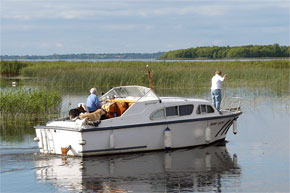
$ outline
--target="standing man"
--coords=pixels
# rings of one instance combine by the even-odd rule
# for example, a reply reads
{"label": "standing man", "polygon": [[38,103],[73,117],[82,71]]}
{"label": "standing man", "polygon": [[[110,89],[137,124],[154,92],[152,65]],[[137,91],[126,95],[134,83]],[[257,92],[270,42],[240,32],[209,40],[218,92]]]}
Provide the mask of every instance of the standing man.
{"label": "standing man", "polygon": [[222,82],[226,79],[227,75],[225,74],[222,78],[222,72],[219,70],[218,69],[215,73],[215,76],[212,77],[211,93],[212,99],[212,103],[215,108],[219,111],[220,111],[221,97],[221,92]]}
{"label": "standing man", "polygon": [[97,96],[97,89],[95,88],[91,88],[90,91],[91,94],[88,96],[87,100],[86,105],[90,113],[93,112],[94,112],[101,106]]}

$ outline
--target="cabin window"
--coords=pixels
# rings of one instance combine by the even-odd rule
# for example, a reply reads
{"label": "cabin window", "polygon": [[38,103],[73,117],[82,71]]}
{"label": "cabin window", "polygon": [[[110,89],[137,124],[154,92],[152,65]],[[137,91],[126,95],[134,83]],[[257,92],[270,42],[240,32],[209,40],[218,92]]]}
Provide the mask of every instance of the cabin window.
{"label": "cabin window", "polygon": [[214,110],[212,106],[208,105],[207,106],[207,113],[214,113]]}
{"label": "cabin window", "polygon": [[157,111],[151,116],[151,119],[156,119],[165,118],[165,114],[164,109],[161,109]]}
{"label": "cabin window", "polygon": [[201,114],[200,111],[200,107],[199,105],[196,111],[196,114]]}
{"label": "cabin window", "polygon": [[164,109],[160,109],[154,112],[150,117],[150,119],[161,119],[166,117],[175,116],[183,116],[192,114],[194,107],[194,106],[190,104],[191,105],[185,105],[175,106],[167,107]]}
{"label": "cabin window", "polygon": [[179,115],[181,116],[188,115],[192,114],[193,110],[193,105],[183,105],[179,106]]}
{"label": "cabin window", "polygon": [[201,114],[203,114],[207,112],[206,109],[206,105],[201,105],[200,108]]}
{"label": "cabin window", "polygon": [[172,106],[174,107],[166,107],[166,116],[177,116],[178,114],[177,106]]}
{"label": "cabin window", "polygon": [[214,112],[214,110],[212,106],[208,105],[199,105],[196,112],[198,114],[215,113]]}

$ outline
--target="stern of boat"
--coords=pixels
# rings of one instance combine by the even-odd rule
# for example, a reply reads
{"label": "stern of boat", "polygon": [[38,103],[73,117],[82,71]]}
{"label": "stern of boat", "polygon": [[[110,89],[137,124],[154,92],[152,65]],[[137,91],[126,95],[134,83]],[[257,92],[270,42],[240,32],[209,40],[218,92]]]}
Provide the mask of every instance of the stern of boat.
{"label": "stern of boat", "polygon": [[81,151],[82,153],[84,143],[85,143],[82,138],[82,133],[80,132],[75,131],[71,130],[64,130],[57,128],[50,127],[44,126],[38,126],[34,128],[36,132],[36,136],[34,139],[38,144],[39,150],[40,148],[40,153],[51,154],[65,155],[72,156],[82,156]]}

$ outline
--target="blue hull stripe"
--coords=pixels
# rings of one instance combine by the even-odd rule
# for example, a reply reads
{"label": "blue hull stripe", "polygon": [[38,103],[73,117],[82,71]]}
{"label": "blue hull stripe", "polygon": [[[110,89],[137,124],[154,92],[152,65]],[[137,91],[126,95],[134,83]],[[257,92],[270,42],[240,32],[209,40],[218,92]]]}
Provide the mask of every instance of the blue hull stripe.
{"label": "blue hull stripe", "polygon": [[222,136],[225,132],[225,135],[233,123],[233,120],[231,120],[231,122],[229,124],[224,130],[221,134]]}
{"label": "blue hull stripe", "polygon": [[[125,125],[120,126],[104,127],[97,127],[93,128],[76,130],[71,128],[60,127],[52,126],[54,127],[44,126],[36,126],[35,129],[46,129],[65,130],[79,132],[87,132],[100,131],[109,130],[124,129],[128,128],[145,127],[150,126],[165,125],[181,123],[194,122],[212,120],[221,119],[234,117],[235,119],[239,118],[237,117],[243,113],[241,112],[238,113],[229,115],[228,115],[212,117],[199,118],[182,120],[170,121],[166,121],[150,123],[139,124]],[[223,127],[221,130],[228,124],[228,121]]]}
{"label": "blue hull stripe", "polygon": [[106,127],[94,128],[81,130],[81,132],[88,132],[97,131],[108,130],[123,129],[127,128],[142,127],[150,126],[163,125],[175,124],[179,123],[194,122],[209,120],[212,120],[225,118],[236,117],[236,118],[242,113],[238,113],[238,114],[229,115],[225,116],[211,117],[202,118],[190,119],[185,120],[171,121],[167,121],[151,123],[140,124],[132,125],[128,125],[113,127]]}
{"label": "blue hull stripe", "polygon": [[231,120],[230,120],[226,122],[218,132],[215,136],[216,138],[220,132],[227,126],[230,121],[231,123]]}

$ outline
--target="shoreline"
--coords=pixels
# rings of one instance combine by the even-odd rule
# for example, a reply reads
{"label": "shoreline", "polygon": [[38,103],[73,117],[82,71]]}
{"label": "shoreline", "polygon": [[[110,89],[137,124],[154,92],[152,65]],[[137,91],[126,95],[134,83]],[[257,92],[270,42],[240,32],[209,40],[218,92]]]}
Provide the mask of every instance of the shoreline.
{"label": "shoreline", "polygon": [[1,61],[19,61],[40,62],[56,62],[58,61],[75,62],[116,62],[120,61],[125,62],[135,62],[133,61],[140,62],[207,62],[236,61],[265,61],[286,60],[290,60],[290,57],[261,57],[259,58],[229,58],[219,59],[199,58],[194,59],[188,58],[170,58],[164,59],[158,58],[138,59],[114,59],[116,58],[108,59],[69,59],[71,58],[63,59],[1,59]]}

